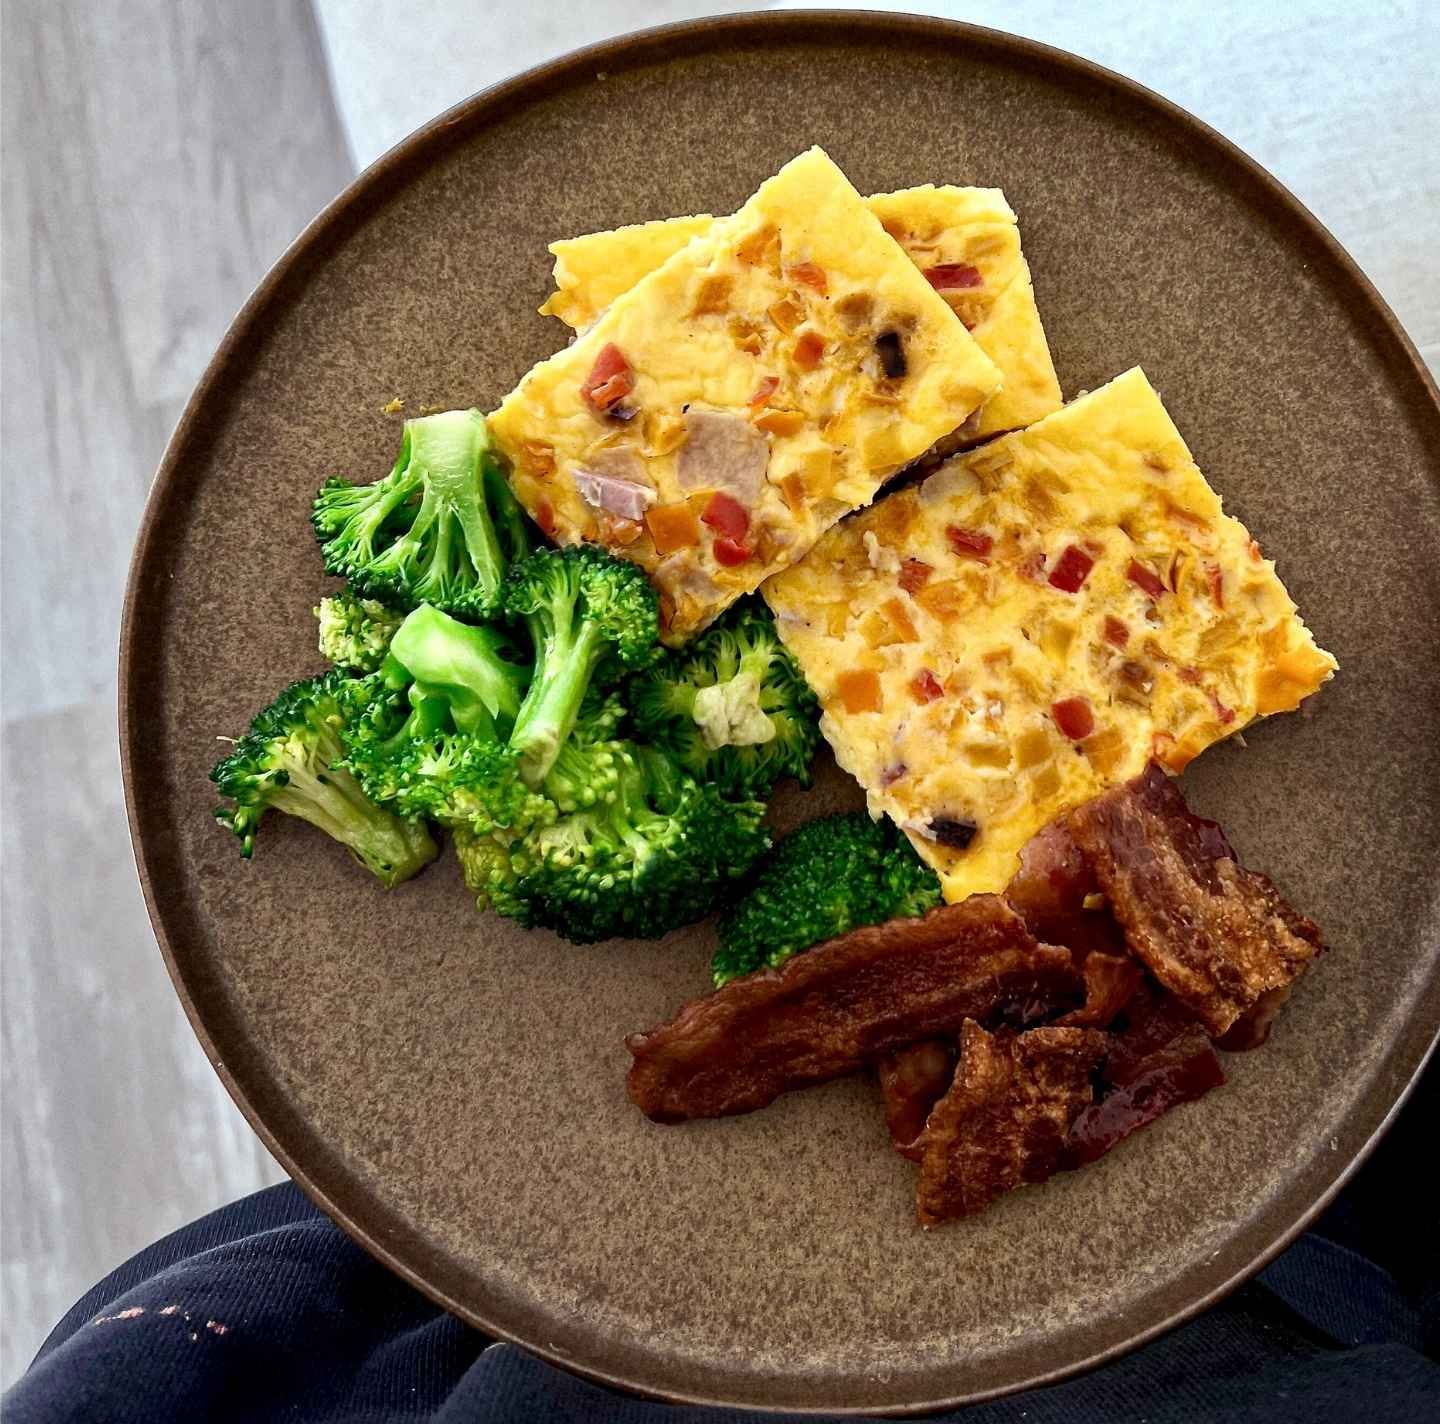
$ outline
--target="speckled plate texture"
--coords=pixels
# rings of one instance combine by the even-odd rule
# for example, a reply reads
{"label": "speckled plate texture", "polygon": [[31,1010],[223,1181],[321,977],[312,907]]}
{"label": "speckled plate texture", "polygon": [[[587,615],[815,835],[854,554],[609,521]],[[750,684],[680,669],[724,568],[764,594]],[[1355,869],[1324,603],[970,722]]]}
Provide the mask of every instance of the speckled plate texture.
{"label": "speckled plate texture", "polygon": [[[932,20],[771,13],[653,31],[567,57],[461,104],[383,158],[309,227],[245,306],[206,374],[166,454],[138,542],[123,631],[121,711],[125,777],[139,866],[160,942],[197,1033],[254,1128],[310,1195],[372,1252],[460,1316],[592,1377],[665,1397],[796,1409],[917,1412],[1054,1378],[1112,1356],[1204,1307],[1270,1256],[1317,1212],[1388,1121],[1440,1025],[1437,834],[1440,817],[1440,407],[1412,347],[1353,263],[1286,192],[1214,132],[1140,87],[1043,46]],[[389,896],[311,828],[274,816],[248,865],[209,816],[216,734],[234,732],[287,681],[318,669],[310,608],[326,588],[306,512],[325,475],[372,479],[390,468],[400,431],[384,404],[491,407],[564,333],[533,310],[546,294],[550,239],[671,214],[731,210],[784,161],[814,142],[828,149],[863,193],[934,181],[1002,186],[1016,210],[1066,396],[1142,363],[1228,508],[1256,532],[1341,672],[1310,715],[1281,717],[1206,755],[1185,774],[1187,796],[1328,930],[1331,951],[1302,984],[1267,1048],[1228,1061],[1229,1086],[1168,1116],[1095,1166],[1011,1195],[979,1218],[923,1235],[913,1223],[914,1168],[889,1150],[873,1083],[841,1081],[739,1119],[660,1129],[626,1100],[624,1033],[656,1023],[706,986],[709,924],[653,942],[577,948],[472,911],[451,857]],[[861,798],[830,765],[810,792],[778,796],[782,827]]]}

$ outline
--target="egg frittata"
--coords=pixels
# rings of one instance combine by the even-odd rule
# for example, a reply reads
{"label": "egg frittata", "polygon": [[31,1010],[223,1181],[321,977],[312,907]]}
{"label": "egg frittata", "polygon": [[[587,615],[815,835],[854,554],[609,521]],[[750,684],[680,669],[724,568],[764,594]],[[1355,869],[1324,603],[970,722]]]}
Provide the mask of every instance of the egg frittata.
{"label": "egg frittata", "polygon": [[[969,441],[1026,426],[1061,407],[1061,393],[1036,303],[1030,271],[1023,255],[1016,216],[999,189],[928,185],[865,199],[867,205],[954,310],[1002,374],[1003,385],[966,424],[962,435]],[[588,327],[620,295],[717,221],[709,214],[650,222],[553,242],[555,291],[540,309],[579,331]]]}
{"label": "egg frittata", "polygon": [[718,221],[614,301],[593,327],[570,347],[532,369],[488,421],[518,497],[548,536],[565,545],[591,539],[644,566],[660,593],[663,637],[676,645],[701,630],[734,600],[803,555],[842,514],[869,503],[883,481],[965,420],[999,385],[1000,375],[934,287],[918,272],[832,161],[817,147],[788,163],[732,217]]}
{"label": "egg frittata", "polygon": [[823,704],[822,728],[840,763],[865,786],[872,814],[890,814],[939,874],[948,901],[1007,886],[1025,841],[1058,815],[1142,771],[1153,755],[1173,772],[1256,717],[1291,710],[1332,676],[1337,662],[1316,645],[1273,567],[1241,523],[1226,515],[1142,370],[1135,368],[1034,425],[948,462],[922,484],[903,489],[828,532],[804,559],[764,587],[781,635]]}

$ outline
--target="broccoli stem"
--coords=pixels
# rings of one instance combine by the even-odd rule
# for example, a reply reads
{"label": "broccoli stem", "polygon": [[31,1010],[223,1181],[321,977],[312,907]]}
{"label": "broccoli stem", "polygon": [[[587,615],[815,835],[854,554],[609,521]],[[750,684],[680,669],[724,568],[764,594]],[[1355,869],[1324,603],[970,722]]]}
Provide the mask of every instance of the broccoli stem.
{"label": "broccoli stem", "polygon": [[[434,566],[450,577],[452,520],[458,523],[465,537],[454,562],[468,555],[482,588],[497,589],[505,567],[498,536],[482,494],[481,463],[490,445],[487,425],[469,410],[444,413],[412,423],[419,449],[412,450],[412,457],[429,475],[424,502],[432,504],[431,519],[441,518]],[[424,509],[410,537],[417,538]]]}
{"label": "broccoli stem", "polygon": [[342,503],[360,511],[359,521],[355,528],[356,538],[368,557],[373,557],[374,543],[386,522],[397,509],[412,497],[422,484],[419,470],[410,462],[411,436],[407,425],[396,462],[390,474],[382,484],[382,491],[377,499],[370,486],[355,487],[355,495]]}
{"label": "broccoli stem", "polygon": [[575,726],[580,707],[607,641],[599,625],[590,619],[575,617],[573,607],[569,618],[545,636],[540,670],[520,707],[509,744],[518,754],[521,777],[534,789],[542,784]]}
{"label": "broccoli stem", "polygon": [[438,855],[438,849],[422,821],[407,822],[372,803],[349,772],[339,767],[313,773],[307,765],[291,768],[287,785],[277,789],[271,801],[272,807],[311,823],[347,847],[388,889],[409,878]]}
{"label": "broccoli stem", "polygon": [[525,515],[504,474],[492,457],[484,461],[482,480],[484,494],[502,544],[505,559],[510,563],[518,562],[530,552],[531,542]]}

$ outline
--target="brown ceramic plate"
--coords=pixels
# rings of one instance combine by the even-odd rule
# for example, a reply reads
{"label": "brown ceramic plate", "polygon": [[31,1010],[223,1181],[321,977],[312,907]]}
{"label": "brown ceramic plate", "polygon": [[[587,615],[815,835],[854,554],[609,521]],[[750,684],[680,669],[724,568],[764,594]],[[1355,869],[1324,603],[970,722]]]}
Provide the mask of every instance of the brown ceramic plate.
{"label": "brown ceramic plate", "polygon": [[[914,1411],[1034,1384],[1110,1357],[1195,1312],[1250,1273],[1313,1216],[1385,1125],[1440,1025],[1436,908],[1440,719],[1436,392],[1393,318],[1336,243],[1267,174],[1195,120],[1131,83],[1043,46],[938,21],[861,15],[772,14],[701,22],[622,39],[526,74],[454,109],[383,158],[309,228],[238,316],[180,424],[153,491],[134,560],[122,647],[122,751],[137,856],[158,937],[198,1035],[259,1134],[310,1195],[378,1257],[465,1319],[592,1377],[672,1398],[788,1408]],[[626,1102],[624,1032],[652,1024],[705,986],[708,925],[653,943],[577,948],[472,912],[451,859],[388,897],[317,832],[276,816],[247,865],[209,816],[216,733],[233,732],[287,680],[317,669],[309,609],[324,586],[306,512],[324,475],[379,476],[399,438],[385,401],[490,407],[563,333],[541,316],[551,238],[674,213],[733,210],[778,165],[812,143],[824,144],[863,192],[937,180],[1002,185],[1016,208],[1066,394],[1142,362],[1228,506],[1257,533],[1342,672],[1311,716],[1281,718],[1206,756],[1186,774],[1187,794],[1328,929],[1333,949],[1300,990],[1266,1050],[1231,1061],[1229,1087],[1170,1116],[1096,1166],[1012,1196],[978,1219],[926,1236],[913,1225],[913,1168],[888,1150],[872,1085],[842,1081],[741,1119],[660,1130]],[[782,821],[860,800],[832,767],[815,792],[781,796]]]}

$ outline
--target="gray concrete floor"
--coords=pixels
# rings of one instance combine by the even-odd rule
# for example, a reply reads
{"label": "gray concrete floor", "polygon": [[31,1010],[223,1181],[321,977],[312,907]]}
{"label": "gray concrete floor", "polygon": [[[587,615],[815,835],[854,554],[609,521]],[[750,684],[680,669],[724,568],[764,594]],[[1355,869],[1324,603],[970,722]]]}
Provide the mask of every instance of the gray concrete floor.
{"label": "gray concrete floor", "polygon": [[[417,123],[510,71],[608,33],[726,7],[686,0],[572,0],[519,5],[451,0],[426,8],[382,0],[199,0],[0,0],[3,316],[0,519],[3,530],[3,855],[0,896],[0,1389],[21,1371],[50,1326],[95,1279],[164,1231],[282,1175],[226,1097],[184,1021],[153,942],[134,875],[119,786],[114,707],[115,648],[125,568],[148,482],[186,395],[233,313],[286,242],[366,163]],[[1280,7],[1225,0],[1075,6],[1067,0],[867,0],[870,8],[925,9],[1032,35],[1128,73],[1196,112],[1265,163],[1326,221],[1376,281],[1432,364],[1440,357],[1440,290],[1432,251],[1440,218],[1440,163],[1432,133],[1440,24],[1428,0],[1353,6],[1302,0]],[[1004,175],[925,174],[923,178],[1003,183]]]}

